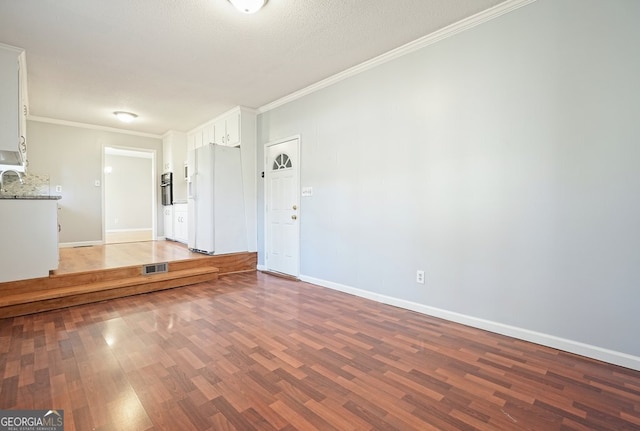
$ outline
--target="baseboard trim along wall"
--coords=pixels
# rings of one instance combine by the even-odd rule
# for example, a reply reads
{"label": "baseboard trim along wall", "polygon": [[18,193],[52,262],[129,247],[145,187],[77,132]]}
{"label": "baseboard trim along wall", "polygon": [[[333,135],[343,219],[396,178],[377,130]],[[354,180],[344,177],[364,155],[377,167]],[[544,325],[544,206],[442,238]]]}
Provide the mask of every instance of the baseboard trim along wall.
{"label": "baseboard trim along wall", "polygon": [[445,310],[360,289],[316,278],[301,275],[300,280],[305,282],[324,287],[394,306],[484,330],[538,344],[624,367],[640,371],[640,357],[635,356],[551,335],[499,323]]}
{"label": "baseboard trim along wall", "polygon": [[99,245],[103,245],[105,243],[102,241],[84,241],[82,242],[73,242],[59,243],[59,247],[62,248],[82,247],[86,247]]}
{"label": "baseboard trim along wall", "polygon": [[105,230],[106,233],[110,233],[131,232],[151,232],[153,228],[130,228],[126,229],[109,229]]}

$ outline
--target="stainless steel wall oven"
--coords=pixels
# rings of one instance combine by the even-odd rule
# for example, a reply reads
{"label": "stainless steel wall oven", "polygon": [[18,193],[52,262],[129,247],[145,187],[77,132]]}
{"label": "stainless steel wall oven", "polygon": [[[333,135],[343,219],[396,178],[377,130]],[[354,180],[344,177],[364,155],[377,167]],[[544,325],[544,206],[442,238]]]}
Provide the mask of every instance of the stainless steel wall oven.
{"label": "stainless steel wall oven", "polygon": [[173,204],[173,193],[172,178],[172,174],[171,172],[165,173],[161,175],[161,191],[162,205],[166,206]]}

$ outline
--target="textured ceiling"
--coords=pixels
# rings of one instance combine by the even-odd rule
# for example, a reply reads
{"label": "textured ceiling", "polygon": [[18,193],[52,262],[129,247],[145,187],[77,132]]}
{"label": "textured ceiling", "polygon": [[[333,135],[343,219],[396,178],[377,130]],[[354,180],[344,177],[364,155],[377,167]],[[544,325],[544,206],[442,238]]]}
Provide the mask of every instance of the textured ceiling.
{"label": "textured ceiling", "polygon": [[[270,0],[263,10],[253,15],[240,14],[225,0],[0,0],[0,42],[26,49],[30,115],[159,134],[171,129],[186,131],[238,105],[257,108],[386,52],[502,2],[504,0]],[[137,122],[124,126],[111,113],[116,110],[129,110],[140,115]]]}

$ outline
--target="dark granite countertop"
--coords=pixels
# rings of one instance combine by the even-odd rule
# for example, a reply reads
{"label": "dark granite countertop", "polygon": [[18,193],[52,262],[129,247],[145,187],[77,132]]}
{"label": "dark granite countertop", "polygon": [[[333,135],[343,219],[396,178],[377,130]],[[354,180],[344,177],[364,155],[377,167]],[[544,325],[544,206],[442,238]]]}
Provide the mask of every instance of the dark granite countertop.
{"label": "dark granite countertop", "polygon": [[20,195],[0,194],[0,199],[7,200],[58,200],[62,198],[62,196],[56,195]]}

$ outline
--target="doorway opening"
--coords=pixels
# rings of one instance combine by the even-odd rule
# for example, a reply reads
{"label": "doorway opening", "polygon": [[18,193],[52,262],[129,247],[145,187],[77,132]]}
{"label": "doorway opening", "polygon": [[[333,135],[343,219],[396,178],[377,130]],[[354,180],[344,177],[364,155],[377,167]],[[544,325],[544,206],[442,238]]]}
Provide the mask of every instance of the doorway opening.
{"label": "doorway opening", "polygon": [[104,154],[104,240],[105,244],[144,241],[150,241],[156,238],[156,219],[155,215],[156,201],[154,183],[155,173],[155,154],[153,150],[146,150],[112,147],[104,147]]}

